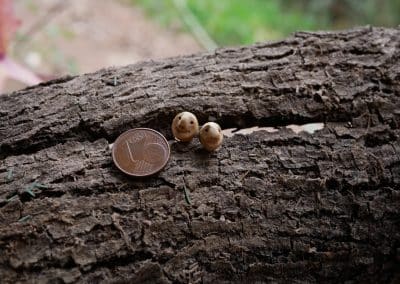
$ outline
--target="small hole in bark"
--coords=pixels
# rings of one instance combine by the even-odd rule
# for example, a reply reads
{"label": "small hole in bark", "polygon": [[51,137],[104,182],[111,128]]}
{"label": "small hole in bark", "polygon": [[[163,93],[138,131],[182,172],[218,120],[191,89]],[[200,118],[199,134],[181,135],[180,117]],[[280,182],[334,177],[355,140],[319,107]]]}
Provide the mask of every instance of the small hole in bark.
{"label": "small hole in bark", "polygon": [[321,98],[320,94],[316,94],[318,93],[314,94],[313,98],[314,100],[315,101],[319,103],[323,103],[322,96]]}
{"label": "small hole in bark", "polygon": [[338,189],[339,189],[339,182],[336,180],[332,178],[331,178],[326,181],[326,185],[327,189],[331,190]]}
{"label": "small hole in bark", "polygon": [[20,197],[21,202],[23,202],[23,203],[33,199],[35,198],[33,197],[27,192],[23,192],[19,197]]}
{"label": "small hole in bark", "polygon": [[75,262],[73,258],[71,257],[73,256],[69,256],[67,257],[60,263],[61,267],[66,268],[73,268],[75,266]]}
{"label": "small hole in bark", "polygon": [[82,170],[78,170],[77,172],[74,173],[77,175],[81,176],[85,175],[85,169],[80,169]]}

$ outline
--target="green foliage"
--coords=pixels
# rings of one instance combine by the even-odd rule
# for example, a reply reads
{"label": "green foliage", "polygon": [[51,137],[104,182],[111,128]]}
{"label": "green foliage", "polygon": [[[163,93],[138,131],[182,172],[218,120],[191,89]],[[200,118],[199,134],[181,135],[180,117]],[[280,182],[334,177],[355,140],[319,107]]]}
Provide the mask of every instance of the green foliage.
{"label": "green foliage", "polygon": [[[337,29],[369,24],[383,26],[392,26],[400,24],[400,0],[367,0],[363,1],[357,0],[186,0],[187,6],[214,40],[220,45],[243,44],[272,39],[281,38],[297,30]],[[139,4],[151,16],[157,19],[161,25],[170,27],[183,26],[179,12],[176,8],[173,0],[129,0],[135,4]]]}
{"label": "green foliage", "polygon": [[203,1],[189,0],[188,5],[191,10],[215,40],[220,44],[250,43],[267,39],[278,38],[298,28],[303,29],[309,29],[314,28],[315,24],[312,18],[293,11],[284,13],[278,1],[249,0],[245,1],[241,0],[219,1]]}
{"label": "green foliage", "polygon": [[[263,1],[265,0],[220,0],[216,1],[210,0],[188,0],[187,4],[189,8],[214,40],[220,45],[235,44],[245,44],[263,40],[280,38],[297,29],[313,29],[317,24],[312,16],[303,14],[293,10],[289,11],[284,11],[279,0]],[[174,25],[180,21],[181,17],[174,5],[173,0],[167,0],[163,1],[155,0],[130,0],[134,3],[140,4],[149,14],[157,19],[163,26]]]}

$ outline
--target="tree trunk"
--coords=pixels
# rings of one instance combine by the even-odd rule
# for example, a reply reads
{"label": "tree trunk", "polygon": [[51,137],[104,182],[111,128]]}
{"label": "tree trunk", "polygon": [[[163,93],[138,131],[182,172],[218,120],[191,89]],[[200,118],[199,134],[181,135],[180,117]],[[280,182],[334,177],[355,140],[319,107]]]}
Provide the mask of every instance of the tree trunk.
{"label": "tree trunk", "polygon": [[[223,48],[212,52],[157,61],[148,61],[120,68],[107,68],[92,74],[58,79],[0,97],[0,278],[2,283],[29,282],[130,282],[166,283],[269,282],[396,282],[400,281],[400,43],[400,29],[363,28],[331,33],[298,33],[283,41],[236,48]],[[163,133],[171,142],[171,158],[166,168],[154,177],[138,179],[128,177],[117,170],[112,161],[109,146],[122,131],[136,127],[151,127]],[[206,153],[198,142],[183,144],[171,141],[170,123],[175,114],[183,109],[195,113],[201,123],[214,118],[223,128],[264,126],[280,128],[275,132],[260,131],[226,138],[221,149],[214,153]],[[323,121],[325,128],[312,134],[293,132],[282,126]],[[185,200],[184,186],[189,193],[191,202]]]}

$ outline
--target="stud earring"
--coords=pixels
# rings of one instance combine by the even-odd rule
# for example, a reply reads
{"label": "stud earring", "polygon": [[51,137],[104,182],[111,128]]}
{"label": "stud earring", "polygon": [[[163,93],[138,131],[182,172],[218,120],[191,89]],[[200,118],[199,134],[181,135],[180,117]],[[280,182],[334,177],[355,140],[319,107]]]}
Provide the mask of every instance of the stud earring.
{"label": "stud earring", "polygon": [[199,133],[199,137],[200,141],[204,148],[208,151],[213,151],[217,149],[222,143],[223,139],[223,135],[221,129],[221,128],[217,123],[213,122],[208,122],[202,126]]}
{"label": "stud earring", "polygon": [[199,127],[198,121],[195,115],[189,112],[184,112],[177,114],[173,120],[171,128],[174,136],[178,141],[186,142],[190,142],[194,137],[198,135]]}

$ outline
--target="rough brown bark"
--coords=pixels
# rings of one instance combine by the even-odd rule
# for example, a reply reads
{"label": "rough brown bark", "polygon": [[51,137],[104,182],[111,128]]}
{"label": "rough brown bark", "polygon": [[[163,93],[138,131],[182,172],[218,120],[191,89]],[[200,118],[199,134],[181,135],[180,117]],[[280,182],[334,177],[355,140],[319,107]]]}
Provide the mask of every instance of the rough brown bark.
{"label": "rough brown bark", "polygon": [[[276,281],[281,282],[395,282],[400,280],[400,137],[400,29],[362,28],[334,33],[299,33],[281,42],[259,44],[247,47],[220,49],[214,52],[153,62],[145,62],[121,68],[111,68],[78,77],[66,77],[0,97],[0,282],[104,282],[195,283]],[[211,154],[205,153],[197,142],[183,145],[171,141],[172,154],[168,166],[157,176],[145,179],[131,179],[120,173],[112,164],[109,146],[119,134],[130,128],[144,126],[159,130],[170,139],[169,123],[179,110],[193,111],[202,123],[213,116],[223,127],[280,126],[293,123],[324,122],[326,127],[312,135],[282,129],[274,134],[262,131],[226,138],[222,150]],[[184,200],[183,186],[190,191],[191,205]],[[26,190],[35,181],[46,187]]]}

